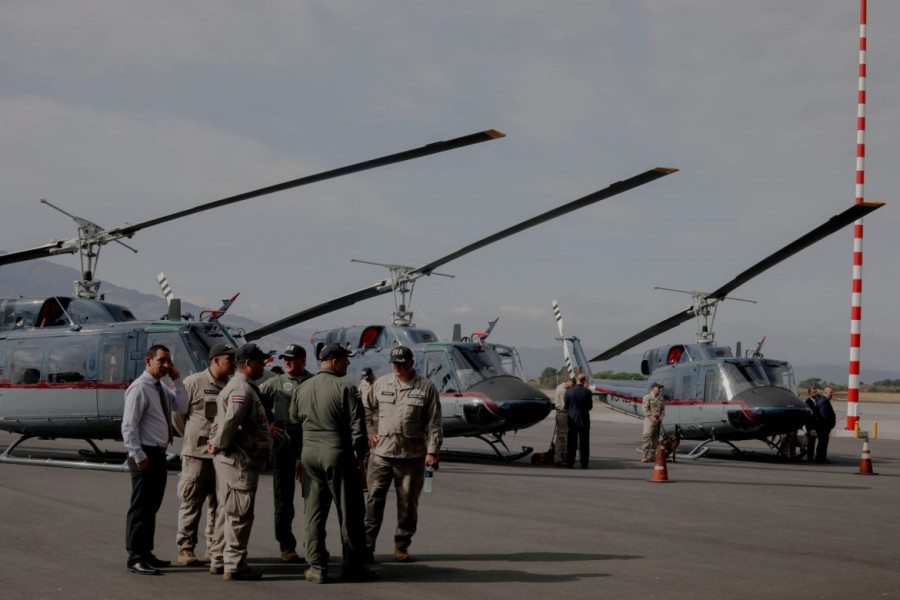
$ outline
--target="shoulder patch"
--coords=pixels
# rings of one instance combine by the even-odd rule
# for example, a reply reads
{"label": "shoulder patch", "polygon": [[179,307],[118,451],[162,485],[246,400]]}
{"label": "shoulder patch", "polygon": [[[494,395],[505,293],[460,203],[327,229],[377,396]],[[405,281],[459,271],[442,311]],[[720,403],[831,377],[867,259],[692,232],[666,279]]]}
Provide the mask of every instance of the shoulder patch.
{"label": "shoulder patch", "polygon": [[231,400],[232,402],[237,403],[244,404],[246,399],[244,395],[232,395]]}

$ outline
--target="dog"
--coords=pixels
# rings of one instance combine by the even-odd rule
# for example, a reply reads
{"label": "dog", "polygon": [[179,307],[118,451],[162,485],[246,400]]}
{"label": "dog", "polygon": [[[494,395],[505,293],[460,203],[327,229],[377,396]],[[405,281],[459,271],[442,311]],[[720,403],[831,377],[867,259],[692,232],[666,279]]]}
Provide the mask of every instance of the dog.
{"label": "dog", "polygon": [[671,458],[671,462],[676,463],[676,457],[677,449],[683,436],[683,431],[680,425],[676,425],[674,434],[667,435],[661,442],[661,444],[665,452],[666,459]]}
{"label": "dog", "polygon": [[533,452],[531,458],[531,463],[534,465],[553,465],[555,456],[555,444],[551,443],[550,447],[547,452]]}

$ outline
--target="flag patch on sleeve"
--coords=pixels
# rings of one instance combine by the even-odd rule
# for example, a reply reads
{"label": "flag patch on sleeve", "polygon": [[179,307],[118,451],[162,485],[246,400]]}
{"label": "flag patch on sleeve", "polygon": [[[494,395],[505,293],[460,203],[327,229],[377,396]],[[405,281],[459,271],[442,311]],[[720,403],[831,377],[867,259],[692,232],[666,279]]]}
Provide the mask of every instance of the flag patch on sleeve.
{"label": "flag patch on sleeve", "polygon": [[245,403],[245,396],[243,395],[233,395],[232,398],[232,402],[241,404]]}

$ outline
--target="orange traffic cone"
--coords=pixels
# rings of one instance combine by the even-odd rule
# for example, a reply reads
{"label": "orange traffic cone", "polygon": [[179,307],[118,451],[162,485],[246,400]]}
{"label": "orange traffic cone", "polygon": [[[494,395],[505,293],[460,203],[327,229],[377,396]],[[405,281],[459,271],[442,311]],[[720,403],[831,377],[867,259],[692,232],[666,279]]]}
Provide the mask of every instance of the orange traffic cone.
{"label": "orange traffic cone", "polygon": [[865,437],[862,453],[860,465],[858,474],[863,475],[876,475],[878,474],[873,472],[869,446],[869,439]]}
{"label": "orange traffic cone", "polygon": [[654,467],[654,473],[652,479],[648,480],[648,482],[669,482],[668,478],[665,451],[661,445],[658,448],[656,461]]}

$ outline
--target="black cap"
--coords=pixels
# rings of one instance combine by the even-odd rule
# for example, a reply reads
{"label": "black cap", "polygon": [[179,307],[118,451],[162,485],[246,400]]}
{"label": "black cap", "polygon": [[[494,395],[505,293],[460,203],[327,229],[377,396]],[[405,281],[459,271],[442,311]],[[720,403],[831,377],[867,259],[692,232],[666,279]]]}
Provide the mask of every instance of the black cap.
{"label": "black cap", "polygon": [[365,367],[362,371],[362,375],[363,377],[367,377],[371,375],[373,375],[373,370],[369,367]]}
{"label": "black cap", "polygon": [[306,358],[306,351],[301,345],[297,344],[292,344],[287,346],[283,352],[277,357],[281,359],[287,358],[291,359],[298,358]]}
{"label": "black cap", "polygon": [[319,361],[327,361],[342,357],[352,357],[356,355],[356,353],[336,343],[326,345],[320,352],[319,355]]}
{"label": "black cap", "polygon": [[413,353],[407,346],[398,346],[391,350],[390,359],[390,363],[400,364],[404,364],[413,360]]}
{"label": "black cap", "polygon": [[214,345],[211,349],[209,353],[209,359],[211,360],[215,357],[228,354],[233,355],[236,353],[236,349],[232,345],[225,343],[219,343]]}
{"label": "black cap", "polygon": [[239,363],[254,359],[259,360],[264,362],[268,359],[269,355],[261,350],[255,343],[247,343],[238,348],[235,354],[235,360]]}
{"label": "black cap", "polygon": [[651,388],[654,387],[663,388],[665,387],[661,384],[657,382],[654,382],[651,387]]}

